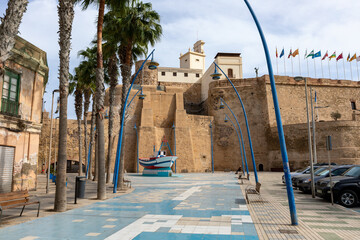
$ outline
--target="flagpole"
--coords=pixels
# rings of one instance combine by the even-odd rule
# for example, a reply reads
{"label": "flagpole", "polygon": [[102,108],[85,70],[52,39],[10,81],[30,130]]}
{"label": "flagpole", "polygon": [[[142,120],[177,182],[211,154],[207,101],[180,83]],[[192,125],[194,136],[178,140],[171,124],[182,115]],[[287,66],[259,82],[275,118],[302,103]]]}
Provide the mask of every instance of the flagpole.
{"label": "flagpole", "polygon": [[330,64],[330,60],[329,58],[328,64],[329,78],[330,79],[331,79],[330,66],[329,62]]}
{"label": "flagpole", "polygon": [[316,79],[316,69],[315,60],[316,58],[314,56],[313,60],[314,58],[314,67],[315,77]]}
{"label": "flagpole", "polygon": [[344,62],[344,58],[343,57],[343,61],[344,75],[344,79],[346,80],[345,66]]}
{"label": "flagpole", "polygon": [[290,56],[291,60],[292,70],[292,76],[294,76],[293,67],[293,58],[294,57]]}
{"label": "flagpole", "polygon": [[279,74],[278,71],[279,73],[278,66],[278,57],[276,57],[276,61],[277,71],[277,75],[279,75]]}
{"label": "flagpole", "polygon": [[356,61],[357,69],[358,81],[360,81],[359,72],[358,63],[357,59]]}
{"label": "flagpole", "polygon": [[322,78],[324,78],[323,66],[322,62],[323,62],[321,59],[321,68],[322,74]]}
{"label": "flagpole", "polygon": [[338,60],[336,60],[336,65],[337,75],[337,79],[339,79],[338,69],[338,65],[337,64]]}
{"label": "flagpole", "polygon": [[299,74],[301,77],[301,68],[300,59],[300,55],[298,55],[299,57]]}
{"label": "flagpole", "polygon": [[307,60],[307,71],[308,77],[310,77],[309,72],[308,58],[306,58]]}
{"label": "flagpole", "polygon": [[350,66],[351,76],[351,80],[353,80],[352,68],[351,61],[350,62]]}
{"label": "flagpole", "polygon": [[284,56],[284,67],[285,77],[286,75],[286,65],[285,60],[286,56],[284,54],[283,58]]}

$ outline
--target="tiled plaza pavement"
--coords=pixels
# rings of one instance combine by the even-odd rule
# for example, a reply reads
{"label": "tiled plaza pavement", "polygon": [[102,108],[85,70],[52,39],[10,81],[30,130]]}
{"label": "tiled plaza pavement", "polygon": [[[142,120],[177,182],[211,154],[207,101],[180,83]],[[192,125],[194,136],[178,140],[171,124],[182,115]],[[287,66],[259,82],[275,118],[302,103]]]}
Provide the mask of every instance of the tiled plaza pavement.
{"label": "tiled plaza pavement", "polygon": [[259,239],[234,173],[220,173],[208,174],[183,174],[177,177],[167,178],[134,176],[129,176],[135,189],[132,193],[117,197],[63,213],[41,218],[25,223],[0,229],[0,239],[10,240],[15,239],[31,240],[36,239],[106,239],[110,240],[141,239],[149,240],[154,239],[160,240],[167,239],[250,239]]}
{"label": "tiled plaza pavement", "polygon": [[[263,172],[259,174],[259,182],[262,182],[261,191],[262,199],[257,196],[251,196],[251,200],[248,206],[250,212],[257,230],[260,239],[317,239],[336,240],[340,239],[353,240],[360,240],[360,213],[359,208],[351,210],[336,204],[333,206],[328,202],[320,198],[313,199],[310,194],[304,194],[297,190],[294,191],[297,211],[299,221],[299,225],[295,227],[290,225],[290,217],[285,185],[281,183],[281,179],[282,173],[275,173]],[[288,229],[290,232],[284,234]],[[250,183],[244,183],[245,186]]]}

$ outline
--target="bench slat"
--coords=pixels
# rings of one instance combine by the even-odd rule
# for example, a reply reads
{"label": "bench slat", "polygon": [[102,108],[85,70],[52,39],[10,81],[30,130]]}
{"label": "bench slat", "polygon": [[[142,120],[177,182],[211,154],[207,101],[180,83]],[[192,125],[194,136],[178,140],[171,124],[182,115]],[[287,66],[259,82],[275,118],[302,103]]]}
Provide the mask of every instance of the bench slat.
{"label": "bench slat", "polygon": [[19,204],[8,206],[2,207],[3,210],[13,208],[20,207],[26,205],[39,204],[39,201],[33,201],[35,202],[30,202]]}
{"label": "bench slat", "polygon": [[21,199],[15,200],[5,202],[1,202],[0,205],[3,207],[11,205],[23,204],[29,202],[29,199],[25,198]]}
{"label": "bench slat", "polygon": [[24,197],[29,197],[28,191],[17,191],[19,192],[4,193],[0,194],[0,202],[2,201],[6,201],[19,198]]}

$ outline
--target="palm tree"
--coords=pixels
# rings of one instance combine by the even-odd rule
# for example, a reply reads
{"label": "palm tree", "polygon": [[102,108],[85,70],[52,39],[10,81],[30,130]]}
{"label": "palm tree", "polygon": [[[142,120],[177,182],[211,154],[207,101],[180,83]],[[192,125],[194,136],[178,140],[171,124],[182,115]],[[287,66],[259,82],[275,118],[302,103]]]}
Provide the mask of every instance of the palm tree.
{"label": "palm tree", "polygon": [[14,47],[15,41],[15,37],[18,33],[18,31],[23,15],[27,11],[28,0],[8,0],[8,6],[4,18],[1,19],[0,30],[0,76],[4,66],[4,62],[9,58],[11,49]]}
{"label": "palm tree", "polygon": [[83,99],[83,91],[84,85],[79,77],[80,72],[78,68],[75,68],[75,76],[71,76],[70,80],[69,89],[69,93],[75,95],[75,103],[74,101],[75,107],[75,112],[77,117],[78,127],[78,131],[79,151],[79,176],[83,175],[82,174],[82,134],[81,123]]}
{"label": "palm tree", "polygon": [[84,10],[91,4],[95,2],[99,5],[99,10],[97,26],[97,58],[96,81],[96,122],[98,137],[98,148],[96,149],[98,152],[98,172],[99,170],[98,182],[97,197],[101,200],[106,198],[106,192],[105,169],[105,150],[104,141],[105,143],[104,134],[103,112],[104,110],[104,97],[105,93],[104,80],[103,54],[102,49],[102,36],[104,13],[105,7],[105,3],[111,6],[121,9],[128,1],[126,0],[76,0],[78,2],[82,2],[83,8]]}
{"label": "palm tree", "polygon": [[[105,25],[106,31],[112,32],[115,37],[119,41],[118,52],[120,63],[121,74],[123,83],[122,86],[122,96],[120,116],[121,116],[124,109],[126,95],[130,86],[131,69],[134,61],[134,49],[140,55],[146,51],[149,44],[152,46],[159,40],[162,33],[162,29],[160,23],[160,17],[158,13],[152,9],[151,3],[144,3],[136,0],[132,1],[132,5],[126,8],[123,12],[119,12],[115,7],[107,14]],[[121,157],[119,176],[118,178],[119,182],[118,186],[122,189],[123,185],[124,161]]]}
{"label": "palm tree", "polygon": [[73,0],[59,0],[58,12],[59,18],[59,41],[60,49],[59,56],[60,60],[59,77],[60,104],[59,125],[59,137],[57,180],[54,207],[55,211],[66,211],[67,196],[66,193],[66,174],[67,152],[67,103],[68,93],[69,71],[69,63],[71,43],[71,38],[72,24],[74,16],[74,4]]}

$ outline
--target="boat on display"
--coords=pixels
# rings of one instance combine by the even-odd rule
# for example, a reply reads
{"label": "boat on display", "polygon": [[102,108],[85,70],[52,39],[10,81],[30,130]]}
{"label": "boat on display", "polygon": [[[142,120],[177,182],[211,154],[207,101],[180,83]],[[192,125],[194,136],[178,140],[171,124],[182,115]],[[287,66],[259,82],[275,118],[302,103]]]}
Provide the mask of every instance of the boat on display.
{"label": "boat on display", "polygon": [[140,165],[147,169],[156,169],[167,168],[171,168],[177,158],[177,156],[166,156],[164,151],[159,151],[156,156],[148,158],[139,158],[139,161]]}

